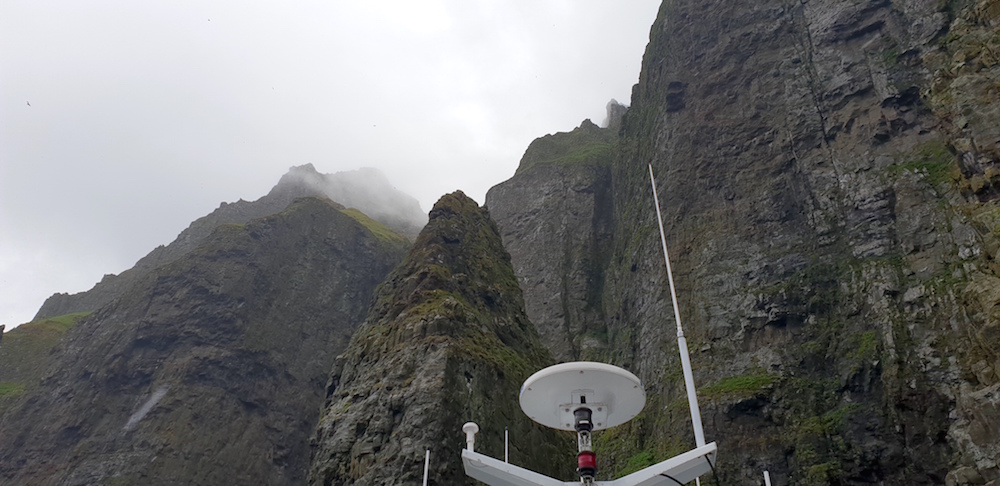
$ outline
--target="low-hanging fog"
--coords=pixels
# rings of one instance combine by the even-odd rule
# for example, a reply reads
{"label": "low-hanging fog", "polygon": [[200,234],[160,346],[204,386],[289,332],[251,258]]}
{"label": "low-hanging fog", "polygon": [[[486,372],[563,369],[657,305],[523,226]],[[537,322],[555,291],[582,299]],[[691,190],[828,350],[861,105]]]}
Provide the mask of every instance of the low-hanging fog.
{"label": "low-hanging fog", "polygon": [[628,103],[659,2],[654,0],[605,1],[593,0],[489,0],[236,2],[207,0],[133,1],[6,0],[0,3],[0,323],[10,327],[29,320],[50,293],[86,291],[106,273],[120,273],[157,245],[168,243],[191,222],[224,202],[263,197],[290,167],[311,163],[323,174],[374,166],[398,189],[415,197],[426,212],[440,195],[460,188],[481,203],[487,188],[512,176],[525,147],[536,137],[573,128],[587,117],[599,124],[611,97]]}

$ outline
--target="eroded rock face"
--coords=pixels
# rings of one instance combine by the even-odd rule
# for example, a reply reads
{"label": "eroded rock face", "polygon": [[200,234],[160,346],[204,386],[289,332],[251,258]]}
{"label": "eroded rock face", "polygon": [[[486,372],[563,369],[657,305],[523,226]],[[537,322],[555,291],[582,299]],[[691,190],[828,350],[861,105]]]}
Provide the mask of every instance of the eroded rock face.
{"label": "eroded rock face", "polygon": [[943,484],[956,465],[965,464],[987,481],[998,478],[997,425],[993,417],[997,337],[996,295],[985,290],[995,279],[996,208],[969,201],[952,181],[959,168],[951,137],[920,96],[930,76],[921,55],[937,48],[936,37],[949,23],[934,1],[840,1],[801,2],[666,1],[653,28],[612,171],[616,220],[614,249],[605,286],[610,358],[635,370],[651,390],[647,414],[628,427],[604,436],[605,457],[620,465],[631,457],[662,459],[692,444],[676,351],[675,332],[650,194],[647,163],[655,168],[685,326],[709,438],[720,441],[720,476],[725,484],[757,484],[764,468],[780,484]]}
{"label": "eroded rock face", "polygon": [[327,402],[314,439],[310,483],[329,485],[349,484],[370,485],[418,484],[422,479],[425,450],[431,450],[430,483],[435,484],[474,484],[465,476],[458,451],[465,442],[460,428],[467,421],[478,422],[477,450],[502,458],[504,425],[511,429],[511,461],[556,477],[570,475],[572,443],[532,422],[519,410],[517,399],[520,384],[533,372],[552,362],[524,313],[520,292],[497,228],[487,212],[459,191],[441,198],[430,213],[430,220],[417,239],[409,255],[381,287],[372,311],[336,364],[327,388]]}
{"label": "eroded rock face", "polygon": [[[514,177],[494,187],[487,193],[486,204],[500,229],[505,247],[510,254],[519,283],[524,293],[525,309],[545,345],[559,362],[597,356],[605,346],[603,310],[601,297],[604,274],[610,247],[612,212],[610,164],[618,133],[586,121],[570,133],[559,133],[538,139],[529,146]],[[622,115],[609,109],[609,118]]]}
{"label": "eroded rock face", "polygon": [[960,157],[961,183],[962,191],[974,193],[979,200],[988,201],[1000,198],[1000,123],[1000,87],[1000,3],[995,0],[961,1],[946,2],[953,20],[947,31],[938,41],[941,48],[923,52],[922,60],[931,74],[931,81],[923,90],[929,104],[943,121],[942,128],[951,138],[953,147]]}
{"label": "eroded rock face", "polygon": [[334,360],[364,316],[375,287],[404,255],[409,243],[403,237],[382,238],[328,199],[302,198],[275,215],[243,224],[221,225],[185,256],[148,273],[118,299],[72,326],[53,351],[51,367],[34,389],[27,389],[19,403],[0,418],[0,484],[303,484],[308,468],[310,438],[324,399],[323,387]]}

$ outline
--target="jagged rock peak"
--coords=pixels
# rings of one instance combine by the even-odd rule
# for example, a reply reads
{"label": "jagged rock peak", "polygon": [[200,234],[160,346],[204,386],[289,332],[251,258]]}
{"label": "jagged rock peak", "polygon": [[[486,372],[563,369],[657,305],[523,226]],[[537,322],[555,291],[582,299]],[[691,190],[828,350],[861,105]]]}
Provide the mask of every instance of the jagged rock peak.
{"label": "jagged rock peak", "polygon": [[612,98],[606,105],[606,111],[607,113],[605,119],[602,123],[601,126],[609,129],[616,133],[621,129],[621,121],[628,109],[628,106],[620,103],[616,100]]}
{"label": "jagged rock peak", "polygon": [[557,450],[572,450],[570,446],[529,420],[516,406],[520,383],[532,372],[552,362],[523,311],[521,296],[498,232],[487,211],[459,191],[442,197],[430,213],[430,219],[403,263],[384,282],[368,317],[336,364],[327,389],[327,402],[314,439],[310,484],[362,484],[369,485],[416,484],[422,475],[425,450],[431,449],[430,481],[435,484],[474,484],[464,474],[458,453],[462,441],[461,425],[469,420],[478,422],[481,428],[476,447],[496,457],[503,453],[503,426],[511,429],[511,461],[556,475],[570,472],[552,467]]}

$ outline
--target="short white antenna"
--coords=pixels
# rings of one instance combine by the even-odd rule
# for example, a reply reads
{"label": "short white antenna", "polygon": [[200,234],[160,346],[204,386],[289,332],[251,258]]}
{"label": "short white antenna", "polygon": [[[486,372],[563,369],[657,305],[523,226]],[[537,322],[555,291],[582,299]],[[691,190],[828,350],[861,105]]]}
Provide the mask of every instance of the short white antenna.
{"label": "short white antenna", "polygon": [[677,329],[677,337],[690,411],[697,447],[705,445],[704,433],[695,388],[688,350],[682,328],[678,305],[666,242],[652,165],[649,163],[649,171],[660,234],[670,290]]}
{"label": "short white antenna", "polygon": [[508,429],[509,428],[505,427],[504,442],[504,461],[505,463],[509,463],[509,459],[508,436]]}
{"label": "short white antenna", "polygon": [[428,482],[429,463],[430,451],[428,448],[426,451],[424,469],[423,482],[423,486],[427,486]]}

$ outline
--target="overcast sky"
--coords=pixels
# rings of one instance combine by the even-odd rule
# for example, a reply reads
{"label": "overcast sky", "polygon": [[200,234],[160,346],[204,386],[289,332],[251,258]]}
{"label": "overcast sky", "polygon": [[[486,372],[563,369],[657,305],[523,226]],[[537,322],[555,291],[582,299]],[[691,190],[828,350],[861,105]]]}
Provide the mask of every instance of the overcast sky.
{"label": "overcast sky", "polygon": [[121,273],[157,245],[169,243],[192,221],[226,202],[261,198],[292,165],[311,163],[324,174],[364,167],[379,167],[396,187],[416,197],[427,212],[441,194],[460,189],[482,204],[488,188],[511,177],[525,148],[535,137],[575,128],[586,117],[600,124],[610,98],[628,105],[659,0],[514,0],[292,1],[288,2],[185,0],[1,0],[0,5],[0,324],[15,325],[29,320],[51,293],[89,290],[106,273]]}

